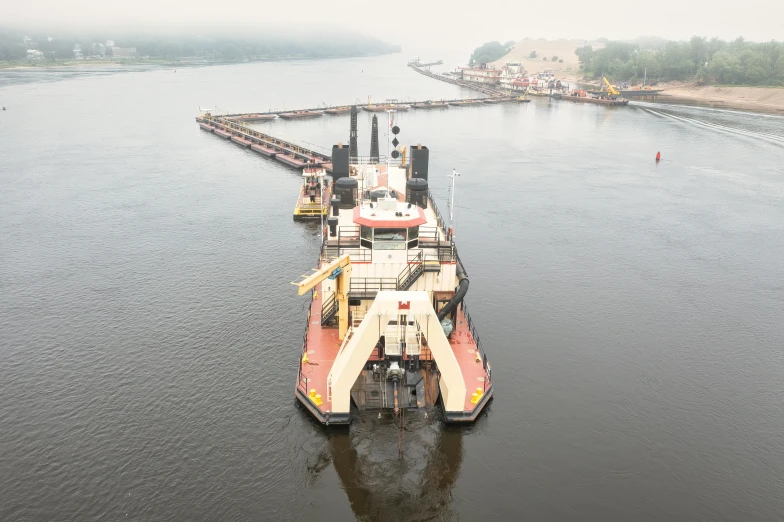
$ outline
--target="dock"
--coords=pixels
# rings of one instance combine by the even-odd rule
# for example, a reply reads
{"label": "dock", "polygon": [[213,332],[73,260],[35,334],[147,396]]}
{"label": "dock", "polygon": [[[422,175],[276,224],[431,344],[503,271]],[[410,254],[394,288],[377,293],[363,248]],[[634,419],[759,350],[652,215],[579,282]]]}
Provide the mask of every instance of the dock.
{"label": "dock", "polygon": [[[247,123],[271,121],[277,118],[297,120],[319,117],[323,114],[332,115],[341,115],[350,112],[351,106],[342,105],[329,107],[289,110],[282,113],[262,112],[215,114],[211,111],[202,111],[195,119],[201,129],[272,159],[290,167],[300,170],[306,167],[323,167],[330,175],[332,171],[332,157],[322,153],[250,128]],[[405,103],[405,109],[444,109],[449,107],[476,106],[506,102],[517,102],[521,100],[499,92],[490,97],[465,99],[413,101]],[[358,109],[377,106],[367,104],[355,104]]]}
{"label": "dock", "polygon": [[422,63],[418,57],[417,59],[409,61],[409,65],[415,65],[419,67],[428,67],[434,65],[441,65],[444,63],[442,59],[440,59],[436,61],[426,63]]}
{"label": "dock", "polygon": [[437,74],[430,71],[417,63],[412,62],[407,65],[419,73],[437,80],[474,90],[493,97],[508,97],[508,93],[501,89],[478,83],[449,77]]}

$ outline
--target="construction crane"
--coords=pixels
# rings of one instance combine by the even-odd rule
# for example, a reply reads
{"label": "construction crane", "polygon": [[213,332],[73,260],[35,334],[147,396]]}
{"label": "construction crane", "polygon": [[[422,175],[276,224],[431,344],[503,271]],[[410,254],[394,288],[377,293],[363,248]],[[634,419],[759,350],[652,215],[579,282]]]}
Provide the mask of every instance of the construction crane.
{"label": "construction crane", "polygon": [[350,287],[351,267],[351,263],[349,255],[344,255],[318,269],[312,274],[303,277],[302,281],[293,284],[298,287],[298,295],[302,295],[313,288],[318,284],[328,279],[335,280],[336,284],[335,292],[338,309],[339,339],[343,340],[348,330],[348,295]]}
{"label": "construction crane", "polygon": [[607,77],[603,77],[602,79],[607,88],[607,92],[608,96],[612,97],[616,97],[620,95],[620,93],[616,88],[614,85],[610,84],[610,82],[605,78]]}

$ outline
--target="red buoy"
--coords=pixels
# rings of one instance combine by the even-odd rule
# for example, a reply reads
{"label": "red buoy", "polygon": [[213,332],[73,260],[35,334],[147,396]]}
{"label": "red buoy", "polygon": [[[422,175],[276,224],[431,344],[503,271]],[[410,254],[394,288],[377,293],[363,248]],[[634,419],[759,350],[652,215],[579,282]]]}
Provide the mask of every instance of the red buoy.
{"label": "red buoy", "polygon": [[661,157],[661,153],[659,152],[657,152],[656,156],[656,160],[657,162],[660,161]]}

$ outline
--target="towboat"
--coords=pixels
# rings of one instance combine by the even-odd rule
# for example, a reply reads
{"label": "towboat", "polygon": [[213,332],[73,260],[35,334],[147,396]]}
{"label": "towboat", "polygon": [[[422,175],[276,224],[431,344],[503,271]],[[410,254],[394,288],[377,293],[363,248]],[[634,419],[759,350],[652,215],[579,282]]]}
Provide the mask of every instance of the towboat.
{"label": "towboat", "polygon": [[[457,253],[453,230],[442,217],[429,191],[429,149],[420,145],[410,148],[410,163],[351,164],[347,147],[333,147],[331,208],[315,270],[294,284],[300,295],[308,295],[309,305],[304,336],[299,356],[295,395],[304,408],[324,425],[345,424],[365,412],[400,412],[441,408],[446,422],[464,423],[474,421],[493,397],[491,368],[464,300],[469,286],[468,274]],[[452,177],[453,188],[457,175],[453,172]]]}

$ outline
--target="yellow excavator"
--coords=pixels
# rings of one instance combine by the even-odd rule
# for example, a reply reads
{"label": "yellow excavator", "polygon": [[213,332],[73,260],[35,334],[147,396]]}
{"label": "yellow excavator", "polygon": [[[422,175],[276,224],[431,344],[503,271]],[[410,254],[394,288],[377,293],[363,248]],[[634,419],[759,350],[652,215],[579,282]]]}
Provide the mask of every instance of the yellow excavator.
{"label": "yellow excavator", "polygon": [[615,98],[622,94],[618,91],[616,87],[609,82],[606,77],[603,77],[602,79],[607,88],[606,93],[607,91],[607,96],[611,98]]}

